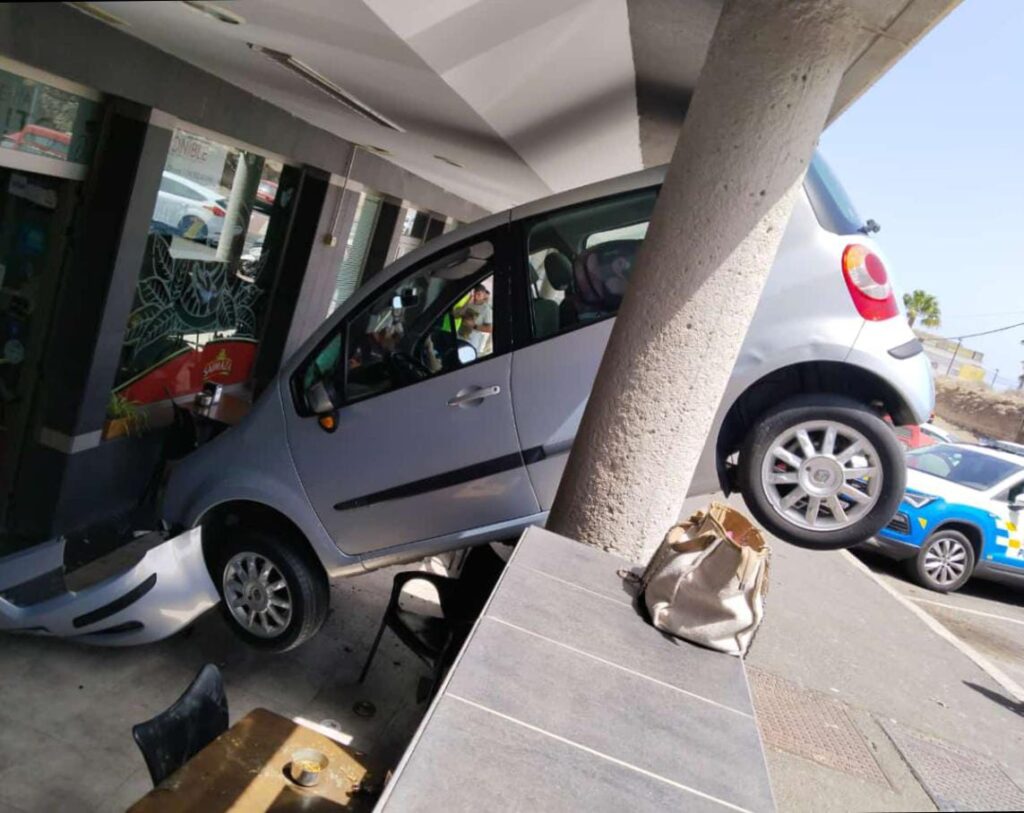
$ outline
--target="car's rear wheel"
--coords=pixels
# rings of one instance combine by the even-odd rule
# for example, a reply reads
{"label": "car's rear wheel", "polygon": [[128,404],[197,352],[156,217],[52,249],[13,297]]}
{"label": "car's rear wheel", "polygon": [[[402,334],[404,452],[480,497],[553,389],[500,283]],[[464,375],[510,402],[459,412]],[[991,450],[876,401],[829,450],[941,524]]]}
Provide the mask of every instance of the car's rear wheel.
{"label": "car's rear wheel", "polygon": [[738,485],[750,510],[769,532],[798,546],[819,549],[841,549],[870,538],[892,518],[903,496],[906,475],[903,453],[891,429],[868,408],[850,399],[828,394],[791,398],[761,416],[748,434],[741,450],[738,468]]}
{"label": "car's rear wheel", "polygon": [[205,242],[208,238],[209,233],[208,228],[205,222],[199,218],[193,215],[187,215],[181,219],[178,225],[178,234],[188,239],[199,242]]}
{"label": "car's rear wheel", "polygon": [[273,652],[284,652],[300,645],[318,632],[326,619],[329,602],[329,588],[323,570],[289,540],[282,540],[260,530],[240,529],[219,544],[216,558],[211,569],[222,598],[223,611],[231,626],[242,639],[257,648]]}
{"label": "car's rear wheel", "polygon": [[970,541],[963,533],[950,529],[940,529],[929,536],[921,547],[916,557],[907,561],[908,573],[921,586],[934,591],[945,593],[952,592],[962,587],[968,580],[973,572],[976,561],[974,549]]}

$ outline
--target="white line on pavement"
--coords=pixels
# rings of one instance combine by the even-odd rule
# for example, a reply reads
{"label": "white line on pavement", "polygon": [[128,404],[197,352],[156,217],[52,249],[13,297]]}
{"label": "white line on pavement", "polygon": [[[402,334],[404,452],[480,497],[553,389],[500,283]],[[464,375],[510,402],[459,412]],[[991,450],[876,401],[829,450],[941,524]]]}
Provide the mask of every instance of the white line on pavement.
{"label": "white line on pavement", "polygon": [[911,600],[918,603],[926,604],[954,611],[966,613],[981,616],[1024,626],[1024,620],[1016,619],[1005,616],[978,610],[949,604],[928,599],[911,596],[906,596]]}
{"label": "white line on pavement", "polygon": [[856,557],[846,550],[842,550],[841,554],[856,568],[860,570],[916,616],[937,635],[945,640],[970,659],[992,679],[1010,693],[1011,697],[1019,703],[1024,703],[1024,689],[991,661],[951,632],[935,618],[907,598],[877,575]]}

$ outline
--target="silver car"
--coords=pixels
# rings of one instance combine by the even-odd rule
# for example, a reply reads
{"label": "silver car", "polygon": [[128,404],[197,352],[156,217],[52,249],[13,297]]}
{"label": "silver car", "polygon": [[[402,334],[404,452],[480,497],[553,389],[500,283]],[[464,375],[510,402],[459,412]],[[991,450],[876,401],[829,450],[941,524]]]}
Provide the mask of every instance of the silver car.
{"label": "silver car", "polygon": [[[492,216],[440,237],[371,278],[333,314],[286,364],[245,421],[188,457],[173,473],[165,499],[165,518],[180,529],[201,526],[205,556],[231,622],[245,639],[266,649],[285,650],[315,634],[327,612],[329,580],[490,540],[513,537],[530,524],[545,522],[664,175],[663,167],[596,184]],[[755,517],[771,532],[796,544],[823,549],[844,547],[871,537],[891,518],[902,497],[905,473],[901,450],[883,415],[900,424],[926,421],[934,403],[931,367],[898,308],[880,250],[824,162],[814,158],[693,481],[692,494],[739,490]]]}

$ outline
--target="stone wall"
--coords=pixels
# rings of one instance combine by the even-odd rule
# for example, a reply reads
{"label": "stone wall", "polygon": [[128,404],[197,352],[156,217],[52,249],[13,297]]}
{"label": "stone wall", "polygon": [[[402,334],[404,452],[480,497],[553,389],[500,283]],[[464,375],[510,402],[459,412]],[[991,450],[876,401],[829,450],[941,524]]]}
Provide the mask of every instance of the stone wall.
{"label": "stone wall", "polygon": [[945,420],[974,434],[1009,441],[1024,442],[1024,394],[1017,392],[996,392],[980,384],[941,376],[936,378],[936,414]]}

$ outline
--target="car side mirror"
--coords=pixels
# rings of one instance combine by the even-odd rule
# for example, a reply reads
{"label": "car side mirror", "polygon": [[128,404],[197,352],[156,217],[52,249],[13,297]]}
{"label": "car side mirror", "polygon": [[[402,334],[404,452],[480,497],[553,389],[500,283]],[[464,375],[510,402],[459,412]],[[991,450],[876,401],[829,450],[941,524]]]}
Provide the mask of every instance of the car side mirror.
{"label": "car side mirror", "polygon": [[1016,511],[1024,511],[1024,492],[1023,492],[1016,495],[1013,499],[1010,504],[1012,509]]}
{"label": "car side mirror", "polygon": [[311,411],[316,415],[324,415],[332,413],[336,408],[334,398],[333,387],[329,387],[325,381],[319,380],[308,387],[306,391],[306,397],[307,405]]}

